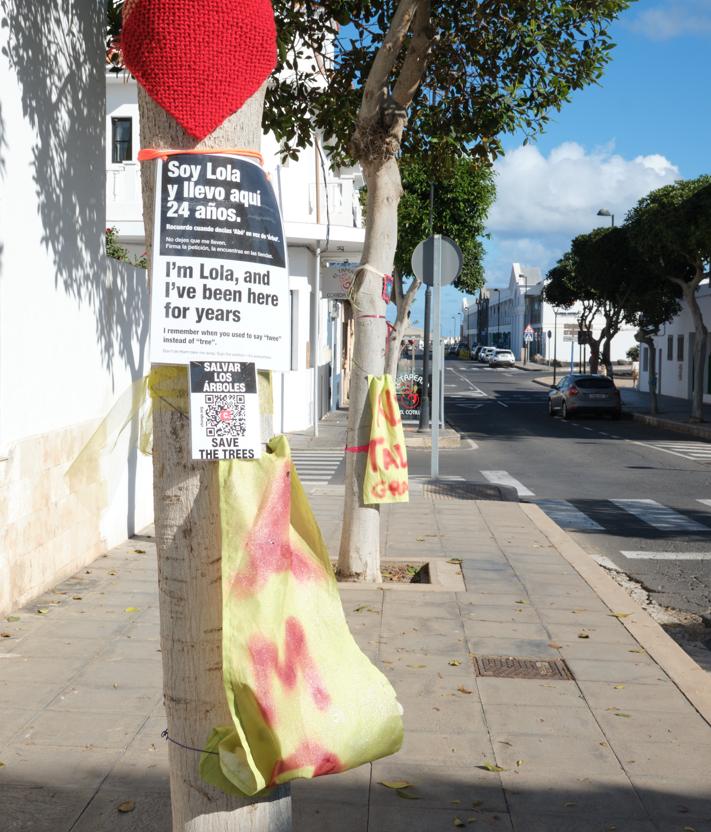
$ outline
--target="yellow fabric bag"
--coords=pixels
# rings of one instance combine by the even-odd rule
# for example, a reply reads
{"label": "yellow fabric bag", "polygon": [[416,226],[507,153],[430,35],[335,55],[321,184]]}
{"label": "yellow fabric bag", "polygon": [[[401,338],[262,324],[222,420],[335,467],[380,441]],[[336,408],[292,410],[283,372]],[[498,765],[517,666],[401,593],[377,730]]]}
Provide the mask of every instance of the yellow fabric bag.
{"label": "yellow fabric bag", "polygon": [[340,772],[398,751],[403,733],[400,707],[390,683],[359,649],[347,626],[326,546],[293,466],[286,437],[272,439],[265,454],[257,461],[220,462],[223,610],[223,666],[225,690],[234,725],[214,728],[200,762],[201,777],[229,793],[251,795],[289,780]]}
{"label": "yellow fabric bag", "polygon": [[381,376],[369,376],[369,398],[372,416],[371,431],[363,490],[363,500],[365,504],[405,502],[409,500],[408,466],[405,439],[397,397],[392,377],[388,375]]}

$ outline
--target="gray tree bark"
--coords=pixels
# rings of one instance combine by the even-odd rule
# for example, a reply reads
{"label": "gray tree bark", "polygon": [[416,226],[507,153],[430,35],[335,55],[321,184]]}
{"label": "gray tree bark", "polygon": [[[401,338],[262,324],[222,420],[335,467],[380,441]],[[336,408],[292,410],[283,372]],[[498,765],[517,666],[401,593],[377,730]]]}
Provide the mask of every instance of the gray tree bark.
{"label": "gray tree bark", "polygon": [[[154,401],[153,454],[155,519],[159,577],[160,627],[167,726],[171,739],[197,749],[204,747],[212,727],[231,724],[222,678],[222,622],[220,510],[216,463],[190,460],[187,373],[169,401]],[[291,829],[291,807],[288,787],[275,788],[269,798],[237,799],[203,782],[198,773],[200,753],[169,743],[169,752],[173,832],[287,832]],[[139,87],[141,145],[145,148],[241,148],[260,149],[264,89],[255,94],[240,111],[226,120],[214,133],[197,143]],[[143,206],[147,245],[152,244],[155,165],[142,165]]]}

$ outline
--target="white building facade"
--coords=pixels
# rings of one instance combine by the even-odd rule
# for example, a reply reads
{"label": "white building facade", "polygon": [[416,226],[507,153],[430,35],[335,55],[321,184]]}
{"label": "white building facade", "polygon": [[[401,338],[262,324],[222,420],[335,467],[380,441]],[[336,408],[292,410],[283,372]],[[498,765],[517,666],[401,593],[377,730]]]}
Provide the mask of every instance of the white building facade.
{"label": "white building facade", "polygon": [[[585,362],[588,349],[577,344],[578,318],[581,312],[579,303],[568,309],[557,310],[543,299],[544,282],[539,268],[513,263],[508,286],[502,289],[485,287],[480,291],[477,300],[465,310],[464,336],[470,345],[479,344],[511,349],[520,361],[537,358],[550,363],[555,359],[563,366]],[[611,361],[627,360],[627,350],[636,344],[633,327],[624,326],[611,343]],[[593,335],[598,336],[604,324],[604,317],[598,314],[593,322]],[[524,339],[527,329],[531,340]]]}
{"label": "white building facade", "polygon": [[[690,400],[693,394],[694,382],[694,347],[696,336],[693,319],[686,303],[682,303],[680,313],[661,328],[659,334],[654,339],[655,348],[653,355],[646,345],[641,346],[640,355],[639,390],[649,391],[650,364],[654,360],[657,378],[657,391],[664,395]],[[711,328],[711,286],[704,284],[697,290],[697,298],[706,326]],[[708,338],[706,348],[703,401],[711,404],[711,337]]]}

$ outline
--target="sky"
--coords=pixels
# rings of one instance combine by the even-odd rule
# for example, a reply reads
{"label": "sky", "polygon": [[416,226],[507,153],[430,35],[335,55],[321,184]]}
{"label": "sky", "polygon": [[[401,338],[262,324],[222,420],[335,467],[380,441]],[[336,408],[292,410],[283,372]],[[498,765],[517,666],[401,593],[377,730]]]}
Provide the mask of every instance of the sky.
{"label": "sky", "polygon": [[[612,33],[617,46],[599,84],[577,92],[559,113],[554,113],[544,133],[525,147],[519,135],[504,137],[505,155],[495,163],[497,197],[488,219],[485,265],[487,285],[494,287],[507,286],[512,262],[541,269],[543,275],[569,246],[571,238],[610,221],[596,212],[606,207],[620,224],[629,208],[651,190],[679,179],[711,172],[711,62],[707,59],[711,44],[711,0],[638,0],[613,24]],[[464,296],[450,286],[443,291],[442,334],[450,336],[458,322]],[[410,318],[417,327],[423,327],[424,290],[420,291]]]}

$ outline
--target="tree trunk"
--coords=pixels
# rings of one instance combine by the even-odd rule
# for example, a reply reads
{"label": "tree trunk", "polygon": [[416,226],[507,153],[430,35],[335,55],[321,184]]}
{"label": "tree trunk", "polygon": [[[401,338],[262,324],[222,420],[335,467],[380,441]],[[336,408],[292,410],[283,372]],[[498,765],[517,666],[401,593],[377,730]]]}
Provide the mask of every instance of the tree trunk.
{"label": "tree trunk", "polygon": [[650,415],[656,415],[658,411],[657,390],[656,361],[656,349],[653,337],[646,337],[641,340],[647,346],[648,352],[648,381],[650,397]]}
{"label": "tree trunk", "polygon": [[[386,339],[385,302],[382,298],[382,278],[377,272],[390,273],[393,265],[397,239],[397,211],[402,189],[397,160],[390,158],[376,163],[362,163],[367,186],[366,228],[362,264],[369,264],[376,272],[365,269],[358,271],[353,307],[355,329],[350,391],[347,442],[347,448],[362,448],[368,445],[370,437],[371,415],[368,399],[368,375],[383,375]],[[367,453],[362,451],[346,452],[344,513],[337,574],[347,579],[381,582],[379,549],[380,525],[379,505],[364,505],[362,493]]]}
{"label": "tree trunk", "polygon": [[590,347],[590,374],[597,374],[599,370],[600,356],[600,346],[602,338],[594,339],[591,336],[588,343]]}
{"label": "tree trunk", "polygon": [[[154,493],[164,691],[168,733],[172,740],[169,750],[173,832],[275,832],[291,830],[291,810],[288,788],[278,788],[266,799],[236,799],[203,782],[198,774],[199,752],[180,747],[175,742],[201,750],[214,726],[231,724],[222,677],[222,623],[220,519],[217,464],[190,460],[187,371],[169,403],[154,402]],[[260,148],[263,89],[198,145],[176,122],[138,87],[141,139],[143,148]],[[142,172],[144,217],[147,247],[152,242],[155,166],[143,163]]]}
{"label": "tree trunk", "polygon": [[696,296],[697,280],[684,285],[683,294],[691,313],[695,328],[694,351],[694,385],[691,410],[690,421],[696,423],[704,421],[703,412],[703,398],[706,367],[707,337],[708,333]]}

